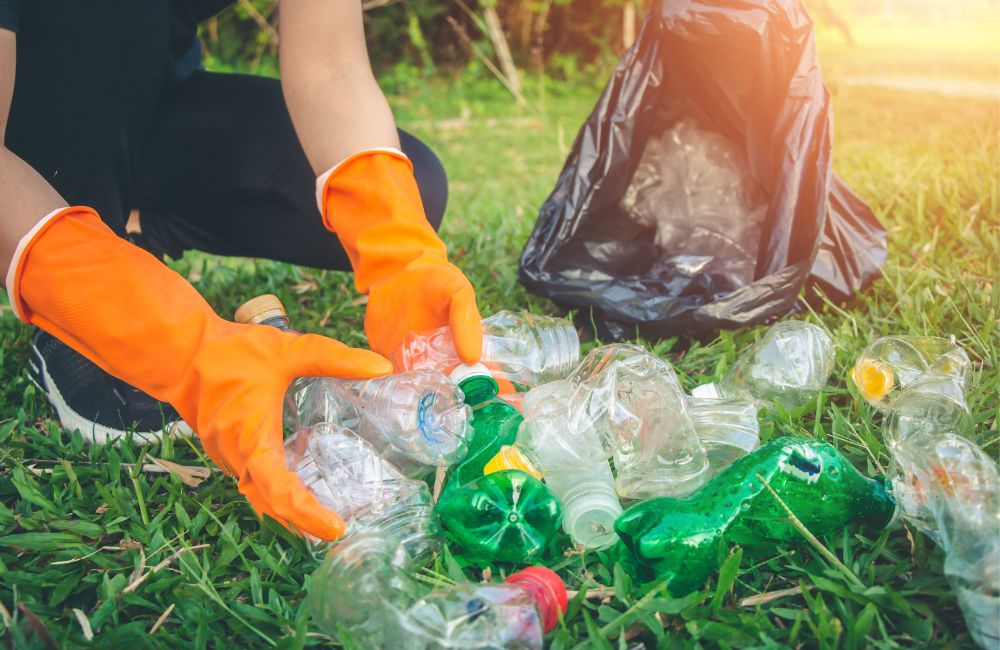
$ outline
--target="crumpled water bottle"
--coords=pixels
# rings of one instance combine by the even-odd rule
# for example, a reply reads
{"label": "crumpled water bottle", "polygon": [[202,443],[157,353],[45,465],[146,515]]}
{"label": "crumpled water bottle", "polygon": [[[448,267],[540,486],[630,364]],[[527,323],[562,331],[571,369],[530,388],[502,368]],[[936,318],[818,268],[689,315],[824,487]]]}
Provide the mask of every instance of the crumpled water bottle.
{"label": "crumpled water bottle", "polygon": [[[579,339],[573,324],[567,320],[523,312],[501,311],[483,320],[484,335],[481,362],[487,366],[492,374],[511,387],[527,388],[563,377],[577,365],[580,355]],[[407,338],[391,356],[394,364],[399,371],[432,370],[449,374],[462,363],[456,351],[449,326],[432,331],[413,334]]]}
{"label": "crumpled water bottle", "polygon": [[711,475],[717,474],[737,460],[756,449],[760,443],[760,433],[756,407],[750,402],[735,400],[689,398],[687,401],[689,414],[696,433],[706,453]]}
{"label": "crumpled water bottle", "polygon": [[791,320],[775,324],[749,349],[741,355],[721,381],[695,387],[691,396],[698,398],[721,398],[751,401],[761,408],[771,406],[776,400],[786,411],[803,406],[812,400],[827,383],[833,367],[834,351],[830,336],[823,328],[807,322]]}
{"label": "crumpled water bottle", "polygon": [[[410,477],[427,475],[433,466],[450,466],[465,456],[472,435],[471,410],[465,403],[463,392],[448,378],[441,373],[425,371],[398,374],[361,381],[321,377],[297,378],[286,393],[283,418],[285,428],[293,433],[312,426],[327,423],[337,423],[355,432],[370,443],[384,457]],[[237,309],[235,321],[268,325],[287,331],[294,331],[279,299],[269,294],[251,299]]]}
{"label": "crumpled water bottle", "polygon": [[929,374],[950,379],[960,391],[964,391],[969,383],[971,364],[966,352],[950,340],[937,337],[899,335],[879,338],[866,347],[857,360],[850,377],[863,398],[880,411],[886,409],[902,390],[916,382],[922,375]]}
{"label": "crumpled water bottle", "polygon": [[459,584],[431,591],[415,578],[419,563],[407,553],[405,545],[392,536],[362,533],[349,539],[332,549],[311,577],[307,599],[312,617],[318,628],[341,642],[368,649],[395,648],[399,650],[452,649],[542,649],[543,634],[553,628],[568,602],[565,586],[556,574],[543,567],[530,567],[511,575],[501,584]]}

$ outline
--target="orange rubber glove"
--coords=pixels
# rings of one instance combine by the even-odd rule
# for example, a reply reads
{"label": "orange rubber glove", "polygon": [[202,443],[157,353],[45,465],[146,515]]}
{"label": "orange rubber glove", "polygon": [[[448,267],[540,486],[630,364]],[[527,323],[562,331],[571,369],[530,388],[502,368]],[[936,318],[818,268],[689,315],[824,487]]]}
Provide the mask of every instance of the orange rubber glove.
{"label": "orange rubber glove", "polygon": [[282,446],[282,407],[284,393],[293,379],[300,376],[374,377],[392,371],[388,360],[370,351],[351,349],[338,342],[314,334],[296,335],[265,326],[236,324],[220,318],[189,283],[152,256],[115,235],[90,208],[67,208],[44,219],[22,241],[6,283],[13,307],[22,319],[51,333],[118,378],[175,407],[182,417],[197,431],[207,454],[222,468],[239,479],[239,489],[258,512],[323,539],[335,539],[343,534],[344,524],[338,515],[326,509],[287,467]]}
{"label": "orange rubber glove", "polygon": [[407,335],[450,325],[459,357],[468,364],[479,362],[482,346],[482,325],[472,285],[461,271],[448,261],[446,248],[426,218],[410,160],[399,151],[379,149],[362,152],[350,157],[318,180],[318,198],[326,228],[337,234],[352,263],[357,291],[369,294],[365,328],[371,348],[381,354],[389,356]]}

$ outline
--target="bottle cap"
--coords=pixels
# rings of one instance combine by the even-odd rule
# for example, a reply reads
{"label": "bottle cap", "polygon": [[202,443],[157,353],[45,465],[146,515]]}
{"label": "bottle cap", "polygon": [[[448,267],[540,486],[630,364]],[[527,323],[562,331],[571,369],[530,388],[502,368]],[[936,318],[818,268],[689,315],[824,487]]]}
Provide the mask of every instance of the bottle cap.
{"label": "bottle cap", "polygon": [[862,360],[856,364],[851,373],[851,377],[863,398],[869,402],[878,402],[888,394],[893,388],[895,383],[894,376],[890,368],[883,364],[876,361]]}
{"label": "bottle cap", "polygon": [[272,294],[262,294],[245,302],[236,309],[234,316],[234,322],[245,324],[258,324],[275,317],[287,315],[279,298]]}
{"label": "bottle cap", "polygon": [[458,365],[450,374],[450,378],[454,384],[458,385],[463,381],[470,378],[483,376],[493,378],[488,368],[483,363],[477,363],[472,365],[462,364]]}
{"label": "bottle cap", "polygon": [[708,384],[703,384],[696,387],[691,391],[691,396],[695,398],[706,399],[720,399],[721,397],[718,387],[715,383],[706,383]]}
{"label": "bottle cap", "polygon": [[484,476],[502,470],[518,470],[523,471],[537,478],[542,479],[542,474],[530,461],[516,445],[504,445],[496,455],[488,461],[484,467]]}
{"label": "bottle cap", "polygon": [[614,543],[617,537],[614,528],[614,522],[623,512],[620,502],[612,486],[601,489],[593,484],[585,484],[566,493],[563,498],[564,508],[564,527],[574,542],[590,549],[604,548]]}
{"label": "bottle cap", "polygon": [[544,632],[549,632],[554,628],[561,613],[565,613],[568,603],[568,597],[565,585],[559,576],[549,568],[538,566],[531,566],[508,577],[504,582],[521,587],[532,595],[542,620]]}

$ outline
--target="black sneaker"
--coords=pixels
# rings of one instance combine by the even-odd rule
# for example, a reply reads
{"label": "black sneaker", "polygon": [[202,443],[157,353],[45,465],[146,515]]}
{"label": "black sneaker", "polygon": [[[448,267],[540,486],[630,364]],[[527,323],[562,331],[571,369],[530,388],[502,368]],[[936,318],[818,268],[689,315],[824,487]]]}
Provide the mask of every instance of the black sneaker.
{"label": "black sneaker", "polygon": [[167,434],[188,436],[193,432],[171,406],[161,402],[105,372],[92,362],[51,335],[38,329],[32,337],[32,353],[29,363],[29,377],[46,394],[50,403],[54,406],[63,427],[70,430],[76,429],[93,442],[102,444],[114,442],[133,430],[136,439],[152,442]]}

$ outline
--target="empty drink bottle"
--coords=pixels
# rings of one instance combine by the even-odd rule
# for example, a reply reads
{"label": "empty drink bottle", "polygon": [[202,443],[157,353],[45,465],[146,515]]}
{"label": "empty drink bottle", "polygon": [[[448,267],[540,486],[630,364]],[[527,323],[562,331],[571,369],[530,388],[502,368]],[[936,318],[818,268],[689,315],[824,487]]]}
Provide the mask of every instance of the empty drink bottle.
{"label": "empty drink bottle", "polygon": [[498,384],[486,367],[481,364],[473,366],[461,366],[452,373],[452,379],[463,393],[467,405],[472,406],[472,435],[465,458],[452,470],[446,485],[446,490],[474,481],[482,476],[486,465],[502,446],[513,444],[523,417],[513,406],[498,397]]}
{"label": "empty drink bottle", "polygon": [[803,406],[813,399],[826,384],[833,368],[834,352],[831,340],[826,331],[820,327],[806,322],[790,320],[773,325],[759,341],[737,359],[733,366],[721,381],[696,387],[691,394],[697,398],[722,398],[752,401],[759,407],[771,406],[776,401],[786,410]]}
{"label": "empty drink bottle", "polygon": [[391,646],[405,649],[424,650],[443,648],[452,649],[539,650],[543,649],[543,635],[554,627],[568,602],[565,586],[557,575],[545,567],[533,566],[511,575],[501,584],[462,584],[432,592],[415,603],[398,620],[402,623]]}
{"label": "empty drink bottle", "polygon": [[[465,456],[472,433],[471,410],[464,402],[464,395],[446,376],[436,372],[411,372],[361,381],[326,378],[301,378],[294,381],[285,398],[285,426],[293,432],[316,424],[336,422],[354,431],[374,446],[376,450],[409,476],[427,475],[429,466],[450,466]],[[291,331],[288,318],[279,300],[274,295],[262,295],[244,303],[236,312],[237,322],[264,324]]]}
{"label": "empty drink bottle", "polygon": [[[577,365],[580,355],[579,340],[575,329],[569,321],[522,312],[501,311],[483,320],[484,335],[482,353],[482,361],[496,377],[504,379],[519,387],[529,387],[563,377]],[[434,370],[448,374],[461,364],[449,328],[445,327],[433,331],[415,334],[406,339],[393,354],[392,359],[397,369],[402,371],[419,370]]]}
{"label": "empty drink bottle", "polygon": [[695,431],[707,455],[710,472],[713,476],[758,447],[760,442],[759,424],[756,407],[750,402],[734,400],[688,398],[688,409]]}
{"label": "empty drink bottle", "polygon": [[[609,452],[595,429],[595,422],[587,416],[585,404],[576,409],[571,406],[579,401],[573,397],[584,397],[584,388],[567,381],[557,381],[537,387],[529,392],[524,402],[528,416],[520,426],[516,444],[503,446],[483,470],[487,473],[508,469],[518,469],[543,479],[563,505],[563,526],[575,544],[594,549],[608,546],[617,539],[612,526],[622,511],[608,459]],[[539,393],[544,393],[544,399],[539,398]]]}
{"label": "empty drink bottle", "polygon": [[389,463],[366,441],[353,432],[335,423],[325,423],[303,429],[286,440],[284,446],[288,465],[314,494],[322,505],[339,514],[351,532],[363,529],[397,529],[415,526],[429,530],[434,528],[430,495],[426,483],[404,477],[398,469]]}
{"label": "empty drink bottle", "polygon": [[672,366],[635,345],[611,344],[591,351],[569,379],[578,385],[579,403],[586,403],[585,409],[574,408],[574,417],[593,421],[605,447],[610,449],[616,473],[616,491],[622,498],[636,499],[685,494],[697,488],[707,479],[707,458],[687,413],[685,397]]}
{"label": "empty drink bottle", "polygon": [[616,523],[616,529],[635,562],[653,576],[667,580],[671,594],[678,596],[700,588],[711,573],[718,568],[720,543],[767,545],[800,537],[783,507],[765,486],[765,480],[809,530],[816,534],[839,530],[848,525],[861,525],[880,530],[890,524],[896,515],[896,505],[890,488],[882,477],[872,480],[863,476],[829,444],[815,440],[783,437],[771,442],[737,461],[693,494],[681,499],[659,498],[638,504],[624,513]]}
{"label": "empty drink bottle", "polygon": [[557,532],[562,520],[562,508],[557,498],[540,480],[526,473],[514,469],[479,476],[475,481],[448,489],[442,493],[436,509],[447,535],[461,546],[468,555],[482,562],[499,561],[517,563],[529,561],[541,556]]}
{"label": "empty drink bottle", "polygon": [[966,353],[954,343],[944,338],[902,335],[881,337],[870,344],[861,354],[852,370],[851,377],[861,396],[879,410],[886,409],[898,395],[901,390],[914,383],[925,373],[952,380],[960,392],[964,391],[969,380],[971,364]]}
{"label": "empty drink bottle", "polygon": [[996,462],[966,438],[949,433],[912,435],[890,448],[894,469],[893,483],[904,518],[933,539],[945,552],[944,572],[955,592],[971,635],[982,648],[1000,648],[1000,482]]}

